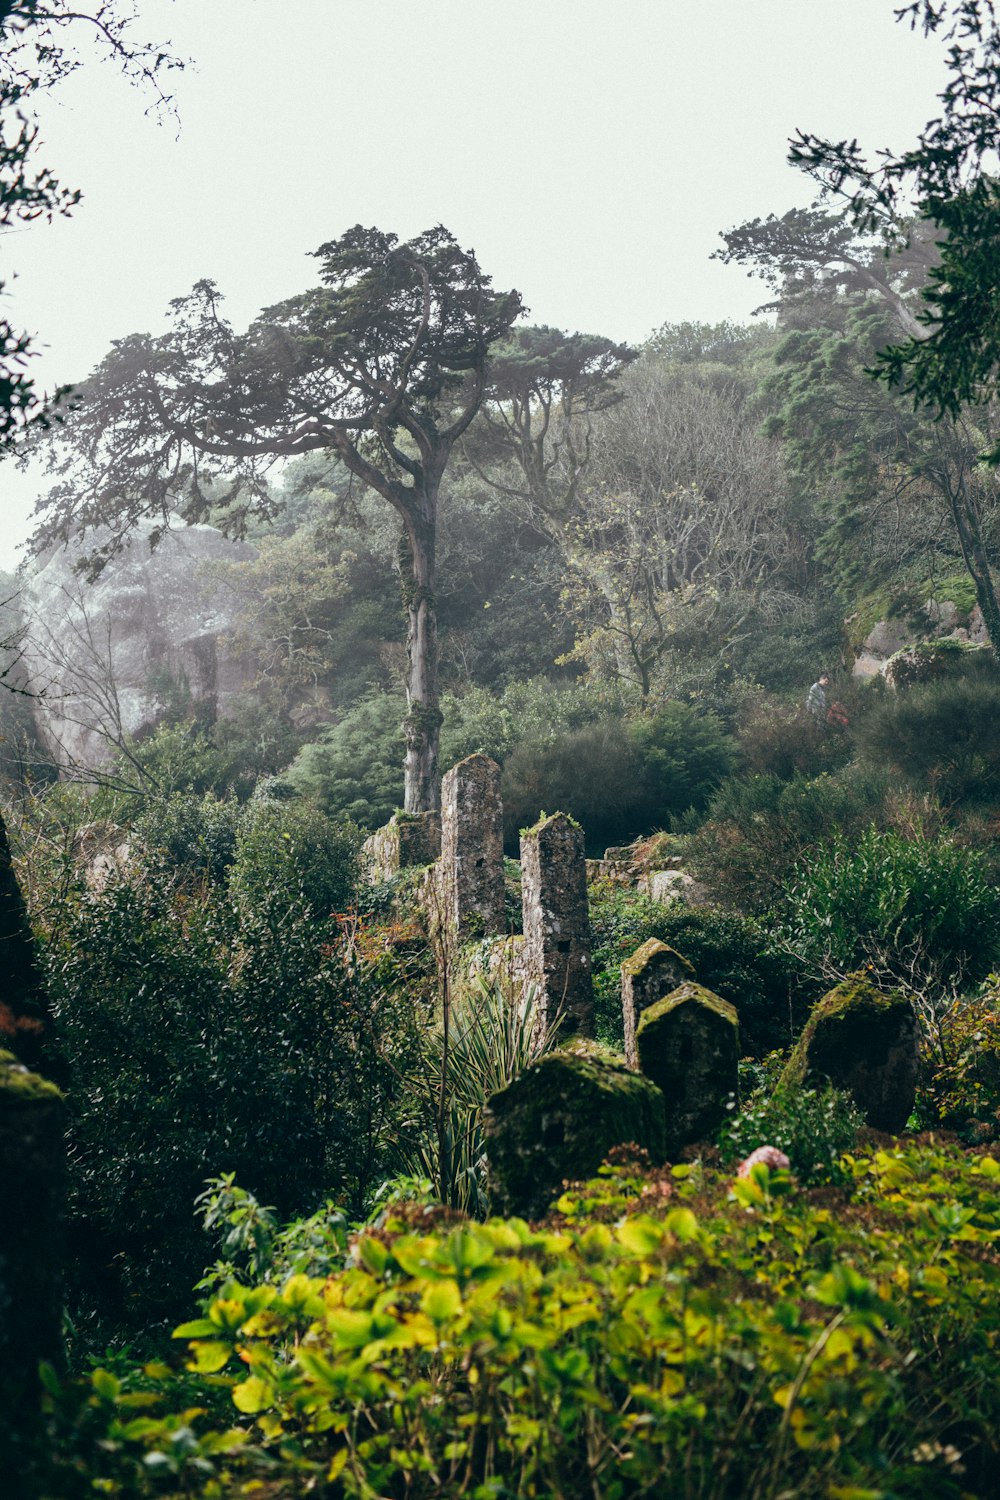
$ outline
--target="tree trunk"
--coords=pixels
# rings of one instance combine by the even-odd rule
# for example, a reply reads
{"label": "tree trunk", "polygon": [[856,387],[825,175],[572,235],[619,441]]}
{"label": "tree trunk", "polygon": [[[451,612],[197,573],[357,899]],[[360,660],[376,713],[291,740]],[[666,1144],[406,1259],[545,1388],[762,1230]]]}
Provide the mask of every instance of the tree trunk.
{"label": "tree trunk", "polygon": [[441,715],[438,682],[438,650],[435,587],[436,494],[425,493],[421,517],[410,515],[406,522],[406,535],[410,553],[411,573],[406,596],[408,621],[406,687],[408,710],[403,726],[406,744],[404,767],[404,810],[409,813],[420,813],[439,809],[441,793],[438,761]]}
{"label": "tree trunk", "polygon": [[974,583],[978,602],[993,649],[1000,653],[1000,602],[997,597],[990,560],[983,540],[978,518],[964,491],[964,484],[957,492],[953,490],[948,495],[966,567]]}

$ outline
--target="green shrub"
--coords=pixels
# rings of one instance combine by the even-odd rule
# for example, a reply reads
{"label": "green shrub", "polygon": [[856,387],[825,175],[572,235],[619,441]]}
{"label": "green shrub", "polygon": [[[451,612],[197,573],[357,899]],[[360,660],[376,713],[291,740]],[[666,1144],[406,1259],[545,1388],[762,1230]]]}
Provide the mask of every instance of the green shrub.
{"label": "green shrub", "polygon": [[739,1109],[735,1109],[718,1136],[723,1164],[736,1164],[760,1146],[771,1145],[784,1152],[789,1159],[791,1169],[804,1185],[845,1181],[850,1173],[840,1159],[855,1147],[858,1132],[865,1122],[849,1095],[829,1085],[821,1089],[776,1090],[766,1085]]}
{"label": "green shrub", "polygon": [[254,799],[240,812],[229,879],[234,902],[242,914],[305,906],[319,919],[344,910],[350,902],[356,879],[360,837],[357,829],[346,821],[334,821],[309,804]]}
{"label": "green shrub", "polygon": [[639,753],[623,725],[603,720],[576,730],[554,740],[533,740],[518,744],[504,763],[502,783],[505,847],[512,856],[519,851],[519,828],[534,825],[543,810],[566,812],[583,826],[588,853],[598,853],[611,843],[622,842],[642,830],[636,803],[636,786],[642,770]]}
{"label": "green shrub", "polygon": [[394,695],[373,693],[359,700],[339,721],[301,749],[284,776],[304,797],[312,799],[332,818],[347,818],[367,829],[383,826],[403,803],[403,766],[405,743],[401,727],[406,705]]}
{"label": "green shrub", "polygon": [[[93,1491],[143,1497],[169,1485],[170,1493],[236,1494],[247,1484],[289,1494],[297,1487],[353,1497],[539,1496],[738,1500],[748,1496],[869,1497],[945,1500],[994,1495],[1000,1408],[995,1348],[1000,1327],[992,1249],[1000,1220],[999,1163],[936,1148],[887,1150],[851,1162],[848,1187],[798,1192],[787,1175],[761,1169],[736,1182],[687,1165],[654,1174],[619,1155],[594,1181],[569,1187],[546,1224],[496,1220],[480,1226],[404,1201],[355,1241],[351,1264],[327,1278],[294,1275],[281,1286],[230,1284],[205,1312],[176,1331],[187,1346],[188,1373],[95,1371],[78,1389],[52,1396],[45,1494],[65,1494],[68,1477],[82,1474]],[[229,1414],[211,1411],[215,1395],[229,1390]],[[72,1421],[81,1403],[89,1403],[87,1424]]]}
{"label": "green shrub", "polygon": [[446,769],[468,755],[479,752],[487,754],[503,765],[516,746],[523,742],[551,742],[599,721],[620,717],[620,702],[601,688],[575,681],[533,678],[509,683],[500,695],[485,688],[472,686],[460,695],[445,693],[441,702],[444,715],[441,738],[441,768]]}
{"label": "green shrub", "polygon": [[623,1045],[623,1024],[620,994],[620,966],[646,939],[657,938],[674,948],[693,965],[697,981],[737,1007],[741,1044],[744,1055],[762,1056],[776,1047],[789,1045],[807,1012],[811,991],[803,989],[797,964],[786,955],[775,951],[767,931],[753,920],[713,907],[689,907],[681,903],[665,904],[630,890],[621,889],[594,896],[590,905],[593,974],[598,1036],[607,1044],[619,1048]]}
{"label": "green shrub", "polygon": [[[834,771],[848,762],[852,748],[852,736],[831,727],[819,730],[804,708],[804,701],[793,708],[773,700],[758,701],[751,710],[742,716],[738,731],[739,746],[746,770],[752,775],[770,775],[787,782],[795,777],[814,777]],[[855,717],[854,704],[847,706],[852,725]],[[834,691],[828,690],[828,701],[835,701]]]}
{"label": "green shrub", "polygon": [[513,748],[504,765],[503,787],[506,847],[516,851],[516,830],[534,823],[543,808],[567,812],[582,825],[590,854],[664,826],[692,807],[701,807],[732,766],[736,747],[716,716],[672,701],[651,715],[624,722],[606,718],[559,736],[526,739]]}
{"label": "green shrub", "polygon": [[993,799],[1000,795],[1000,683],[992,676],[979,675],[934,681],[886,696],[860,727],[858,738],[862,755],[871,763],[890,767],[917,788],[931,790],[950,803]]}
{"label": "green shrub", "polygon": [[1000,940],[1000,889],[989,882],[984,857],[945,838],[906,837],[870,826],[855,841],[838,834],[812,853],[789,885],[781,935],[815,973],[852,971],[869,962],[882,974],[913,980],[915,976],[940,983],[981,980],[993,963]]}
{"label": "green shrub", "polygon": [[720,903],[750,913],[764,913],[773,907],[795,866],[836,830],[860,830],[880,813],[888,785],[886,775],[849,768],[835,776],[826,774],[813,778],[795,777],[787,783],[774,774],[729,779],[712,799],[706,820],[692,832],[685,849],[688,867]]}
{"label": "green shrub", "polygon": [[389,1166],[390,1126],[416,1034],[413,1007],[405,992],[386,993],[363,963],[345,964],[338,923],[324,919],[332,892],[329,868],[293,880],[288,867],[296,842],[269,844],[255,821],[253,854],[244,846],[233,868],[233,887],[179,886],[138,873],[96,892],[78,891],[62,902],[44,937],[45,974],[60,1048],[69,1068],[71,1297],[78,1332],[87,1333],[95,1318],[122,1331],[171,1315],[205,1262],[204,1249],[191,1207],[206,1179],[228,1171],[286,1218],[308,1211],[333,1192],[356,1214]]}
{"label": "green shrub", "polygon": [[221,882],[235,856],[240,809],[233,800],[220,801],[214,794],[173,793],[167,796],[147,799],[133,827],[133,832],[146,852],[146,858],[161,877],[173,879],[189,875],[204,876],[215,882]]}
{"label": "green shrub", "polygon": [[953,998],[936,1009],[931,1025],[924,1028],[925,1057],[917,1097],[917,1114],[926,1128],[944,1127],[957,1130],[966,1141],[976,1143],[1000,1138],[1000,981],[992,974],[977,995]]}
{"label": "green shrub", "polygon": [[635,719],[629,725],[630,736],[639,750],[645,806],[642,810],[643,831],[662,826],[678,814],[705,806],[710,796],[732,770],[737,756],[737,746],[716,715],[672,699],[650,715]]}

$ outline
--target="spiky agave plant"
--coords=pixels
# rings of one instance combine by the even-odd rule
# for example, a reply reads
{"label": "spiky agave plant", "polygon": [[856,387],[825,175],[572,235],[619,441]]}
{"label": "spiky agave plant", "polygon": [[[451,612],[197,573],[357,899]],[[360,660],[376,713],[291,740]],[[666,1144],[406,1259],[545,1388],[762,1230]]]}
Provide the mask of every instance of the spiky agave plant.
{"label": "spiky agave plant", "polygon": [[448,1030],[440,1022],[427,1036],[419,1073],[409,1081],[419,1110],[411,1136],[399,1142],[400,1169],[409,1175],[430,1177],[443,1204],[484,1218],[488,1211],[483,1113],[488,1097],[507,1086],[530,1062],[554,1045],[556,1025],[536,1025],[536,990],[530,986],[522,993],[501,979],[477,979],[467,988],[451,997]]}

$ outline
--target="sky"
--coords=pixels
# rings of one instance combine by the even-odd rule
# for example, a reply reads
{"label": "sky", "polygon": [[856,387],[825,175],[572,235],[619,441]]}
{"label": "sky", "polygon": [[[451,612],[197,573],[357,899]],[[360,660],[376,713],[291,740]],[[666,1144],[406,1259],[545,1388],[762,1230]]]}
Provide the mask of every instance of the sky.
{"label": "sky", "polygon": [[[72,217],[6,234],[0,249],[8,317],[37,337],[36,379],[45,387],[85,376],[119,336],[164,330],[167,304],[204,276],[218,281],[235,325],[317,281],[310,252],[358,222],[409,236],[440,222],[477,255],[498,288],[518,288],[535,321],[639,343],[664,322],[748,320],[767,292],[740,269],[711,260],[721,229],[812,201],[810,180],[786,163],[787,142],[797,129],[903,150],[930,116],[945,75],[941,47],[893,21],[893,0],[280,0],[138,0],[138,33],[170,41],[192,65],[172,78],[178,117],[161,123],[145,113],[150,100],[86,53],[83,67],[42,103],[42,161],[84,194]],[[14,567],[43,478],[0,465],[0,567]]]}

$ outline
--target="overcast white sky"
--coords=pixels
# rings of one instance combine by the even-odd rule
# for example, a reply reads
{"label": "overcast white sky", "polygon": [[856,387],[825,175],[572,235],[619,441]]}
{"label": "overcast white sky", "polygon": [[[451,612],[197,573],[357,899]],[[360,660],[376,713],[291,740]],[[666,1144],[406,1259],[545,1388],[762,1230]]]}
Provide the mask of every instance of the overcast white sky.
{"label": "overcast white sky", "polygon": [[[809,181],[785,164],[787,139],[797,127],[902,150],[932,113],[944,75],[940,48],[892,21],[893,0],[280,0],[139,0],[142,32],[169,39],[194,65],[175,80],[181,130],[144,117],[145,100],[106,66],[86,66],[43,106],[44,161],[85,196],[72,218],[5,236],[1,258],[11,320],[35,333],[44,350],[35,372],[46,385],[82,376],[123,334],[161,329],[167,303],[205,275],[219,281],[235,324],[316,280],[309,252],[359,221],[409,236],[440,221],[476,253],[499,287],[517,286],[536,321],[639,342],[664,321],[746,319],[766,294],[739,269],[709,261],[721,228],[812,200]],[[0,566],[12,567],[39,481],[0,467]]]}

